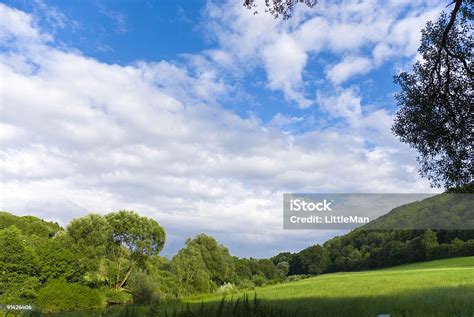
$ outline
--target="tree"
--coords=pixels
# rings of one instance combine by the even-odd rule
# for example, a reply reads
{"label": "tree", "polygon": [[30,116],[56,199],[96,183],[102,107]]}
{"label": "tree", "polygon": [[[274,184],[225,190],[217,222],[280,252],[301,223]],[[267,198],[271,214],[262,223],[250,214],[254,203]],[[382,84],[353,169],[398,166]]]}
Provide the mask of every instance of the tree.
{"label": "tree", "polygon": [[250,260],[248,259],[235,257],[234,260],[234,265],[235,273],[236,277],[235,278],[237,283],[242,283],[242,282],[251,280],[252,276],[252,271],[250,266]]}
{"label": "tree", "polygon": [[320,274],[326,272],[330,264],[329,251],[325,248],[319,245],[314,245],[303,250],[297,254],[297,258],[299,259],[299,263],[301,267],[301,273],[306,274]]}
{"label": "tree", "polygon": [[276,265],[276,268],[279,273],[280,274],[282,279],[283,279],[288,275],[290,266],[288,262],[286,261],[282,261]]}
{"label": "tree", "polygon": [[279,273],[274,264],[271,260],[267,259],[260,259],[259,258],[258,263],[259,272],[264,275],[267,280],[274,280],[280,278]]}
{"label": "tree", "polygon": [[[145,217],[141,217],[136,213],[132,211],[121,210],[117,212],[107,214],[105,217],[111,229],[111,234],[113,243],[109,252],[112,256],[112,260],[115,264],[116,271],[115,288],[119,290],[122,289],[136,264],[144,265],[144,261],[147,256],[157,255],[163,248],[165,241],[165,231],[155,220]],[[126,272],[122,273],[125,268]]]}
{"label": "tree", "polygon": [[418,160],[421,165],[420,171],[421,175],[428,178],[434,187],[461,188],[472,183],[474,170],[473,157],[473,140],[472,136],[474,101],[473,68],[472,69],[474,44],[473,39],[473,1],[455,0],[455,5],[449,17],[443,13],[435,23],[428,22],[422,33],[422,38],[419,50],[422,59],[416,62],[411,73],[403,72],[394,78],[402,89],[396,98],[400,107],[392,128],[394,134],[419,152]]}
{"label": "tree", "polygon": [[197,293],[202,293],[209,292],[213,286],[213,284],[207,271],[206,266],[202,258],[200,250],[195,246],[189,245],[180,250],[172,259],[172,269],[177,278],[178,294],[182,296]]}
{"label": "tree", "polygon": [[438,245],[436,233],[434,231],[427,229],[423,235],[422,240],[421,242],[424,250],[425,259],[430,261],[433,257],[433,252]]}
{"label": "tree", "polygon": [[233,280],[235,272],[233,261],[228,249],[224,246],[220,244],[213,238],[204,234],[199,234],[194,239],[186,241],[187,247],[196,247],[200,252],[208,273],[215,284],[222,285],[226,282]]}
{"label": "tree", "polygon": [[83,217],[73,219],[67,227],[66,233],[74,243],[74,251],[77,255],[82,266],[86,272],[84,279],[89,285],[100,285],[110,280],[109,271],[107,266],[109,253],[113,242],[112,237],[112,229],[104,216],[96,214],[90,214]]}
{"label": "tree", "polygon": [[78,219],[74,219],[67,228],[67,232],[78,246],[78,250],[86,250],[90,255],[89,268],[96,271],[103,271],[110,285],[114,286],[118,290],[122,290],[132,271],[137,265],[143,267],[147,257],[157,255],[163,248],[165,241],[165,234],[164,230],[155,220],[145,217],[141,217],[133,211],[129,211],[121,210],[104,216],[92,214]]}

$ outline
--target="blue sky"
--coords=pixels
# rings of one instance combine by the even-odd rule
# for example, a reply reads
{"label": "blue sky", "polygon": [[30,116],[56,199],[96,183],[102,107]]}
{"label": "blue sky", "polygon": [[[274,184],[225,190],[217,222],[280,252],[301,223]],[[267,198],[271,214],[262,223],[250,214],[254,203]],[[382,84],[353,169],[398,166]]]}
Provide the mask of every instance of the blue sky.
{"label": "blue sky", "polygon": [[299,5],[290,21],[275,20],[262,9],[255,15],[234,1],[36,1],[13,0],[0,2],[2,138],[1,161],[2,190],[1,209],[20,214],[32,214],[66,224],[72,218],[91,212],[104,213],[120,209],[132,209],[156,219],[165,226],[169,236],[164,254],[173,255],[187,237],[201,232],[210,233],[239,256],[267,257],[285,250],[294,251],[331,237],[338,232],[318,231],[291,232],[282,230],[281,207],[282,192],[431,192],[427,182],[417,175],[416,153],[397,141],[389,130],[395,112],[393,75],[409,68],[416,58],[421,29],[428,20],[435,19],[446,4],[442,1],[373,0],[328,2],[322,0],[313,10]]}

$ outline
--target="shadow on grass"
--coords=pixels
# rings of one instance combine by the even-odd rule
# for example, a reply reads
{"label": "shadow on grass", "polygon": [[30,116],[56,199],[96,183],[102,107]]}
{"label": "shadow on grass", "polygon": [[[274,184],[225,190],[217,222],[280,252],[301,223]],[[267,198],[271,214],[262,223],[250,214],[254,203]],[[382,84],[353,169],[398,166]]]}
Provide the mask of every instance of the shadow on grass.
{"label": "shadow on grass", "polygon": [[[60,317],[98,316],[109,317],[146,317],[150,316],[183,317],[282,317],[290,316],[317,317],[355,317],[360,316],[369,317],[381,314],[388,314],[393,317],[474,317],[474,285],[467,286],[432,288],[398,294],[384,295],[362,296],[357,295],[342,297],[304,297],[284,299],[258,298],[258,292],[241,295],[228,296],[220,300],[204,302],[178,302],[147,306],[132,306],[112,307],[104,311],[73,312],[50,315]],[[29,316],[45,316],[39,314]]]}

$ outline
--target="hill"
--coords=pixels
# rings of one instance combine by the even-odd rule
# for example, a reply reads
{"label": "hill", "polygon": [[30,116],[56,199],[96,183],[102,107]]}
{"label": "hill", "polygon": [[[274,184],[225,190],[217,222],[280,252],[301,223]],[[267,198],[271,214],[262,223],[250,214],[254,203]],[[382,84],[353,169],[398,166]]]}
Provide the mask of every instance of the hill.
{"label": "hill", "polygon": [[443,193],[426,199],[397,207],[386,214],[361,227],[362,230],[412,230],[427,229],[450,230],[474,230],[474,194],[463,194]]}
{"label": "hill", "polygon": [[7,212],[0,211],[0,230],[7,228],[11,226],[14,226],[22,232],[22,234],[29,236],[36,235],[37,237],[48,238],[54,236],[58,231],[62,230],[61,226],[57,223],[53,222],[48,222],[33,216],[17,216]]}
{"label": "hill", "polygon": [[365,270],[438,259],[474,255],[474,194],[461,194],[443,193],[426,199],[397,207],[385,215],[342,236],[336,237],[325,242],[322,246],[318,245],[311,246],[297,253],[282,252],[271,259],[275,265],[282,262],[289,263],[289,275],[308,274],[318,274],[332,272]]}

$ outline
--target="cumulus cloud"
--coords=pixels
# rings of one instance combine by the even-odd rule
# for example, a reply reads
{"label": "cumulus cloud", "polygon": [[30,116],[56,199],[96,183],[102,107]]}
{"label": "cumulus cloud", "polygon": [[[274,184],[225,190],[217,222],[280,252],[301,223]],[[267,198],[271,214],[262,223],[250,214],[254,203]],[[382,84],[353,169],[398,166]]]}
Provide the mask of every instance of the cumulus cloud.
{"label": "cumulus cloud", "polygon": [[362,112],[361,98],[355,88],[351,87],[347,89],[338,88],[335,94],[329,94],[325,92],[318,91],[316,95],[316,99],[318,103],[322,109],[329,113],[334,117],[341,117],[351,121],[355,119],[360,119]]}
{"label": "cumulus cloud", "polygon": [[[2,188],[0,208],[14,212],[33,214],[65,224],[73,217],[92,211],[103,213],[119,209],[131,209],[157,219],[170,233],[166,252],[171,253],[189,236],[201,232],[211,233],[238,255],[250,255],[268,256],[283,250],[295,250],[329,237],[331,232],[291,232],[282,230],[281,201],[283,192],[365,192],[423,192],[428,186],[412,172],[399,173],[414,167],[413,153],[393,140],[386,122],[391,117],[383,111],[364,113],[356,90],[340,91],[339,97],[321,94],[319,102],[332,115],[359,118],[342,129],[317,127],[303,133],[295,133],[284,126],[299,124],[302,118],[279,116],[275,117],[272,124],[264,124],[255,117],[243,118],[224,108],[218,101],[230,88],[211,70],[196,73],[167,61],[149,62],[144,61],[129,65],[106,64],[71,50],[59,50],[51,42],[51,36],[37,27],[32,16],[0,4],[1,21],[10,21],[1,24],[0,35],[8,40],[0,52],[2,132],[2,148],[0,153]],[[283,71],[273,79],[277,88],[286,75]],[[227,64],[228,55],[216,54],[215,58]],[[293,75],[302,70],[295,66]],[[248,42],[260,40],[250,36]]]}
{"label": "cumulus cloud", "polygon": [[340,84],[348,79],[354,75],[368,73],[372,67],[372,63],[369,59],[362,57],[349,56],[345,58],[338,64],[330,68],[327,74],[328,79],[335,84]]}
{"label": "cumulus cloud", "polygon": [[[389,57],[404,57],[413,58],[416,54],[419,43],[421,29],[428,20],[435,18],[444,7],[444,1],[429,0],[419,1],[380,1],[372,0],[354,1],[349,0],[336,2],[328,1],[320,1],[313,9],[298,4],[292,18],[286,21],[276,20],[262,9],[255,16],[253,10],[243,10],[240,1],[228,1],[223,3],[209,2],[206,11],[206,25],[219,45],[231,55],[235,63],[250,71],[263,64],[267,76],[268,88],[282,91],[287,99],[295,102],[300,108],[306,108],[313,104],[312,93],[307,87],[305,77],[306,65],[311,61],[317,61],[318,54],[327,53],[336,53],[343,58],[337,60],[325,73],[324,66],[319,69],[312,68],[313,77],[323,75],[337,86],[353,76],[367,73],[386,62]],[[263,8],[265,4],[261,0],[258,7]]]}

